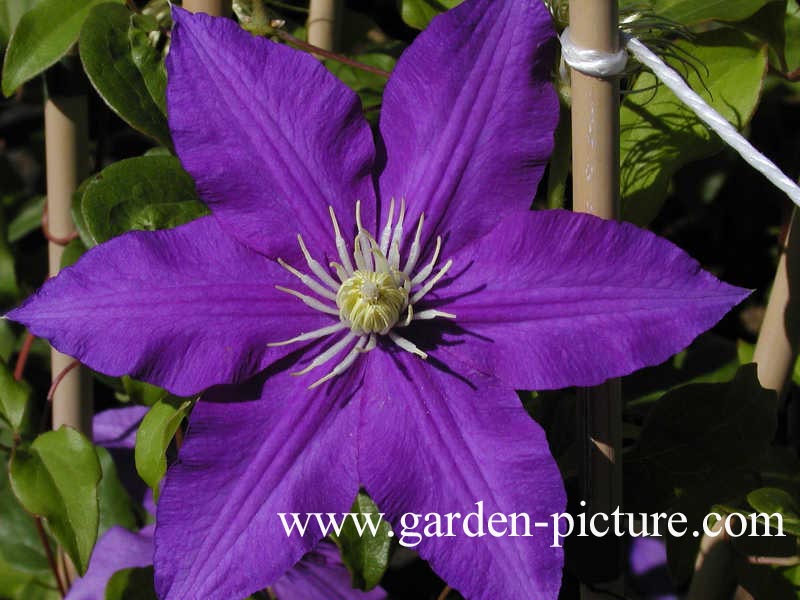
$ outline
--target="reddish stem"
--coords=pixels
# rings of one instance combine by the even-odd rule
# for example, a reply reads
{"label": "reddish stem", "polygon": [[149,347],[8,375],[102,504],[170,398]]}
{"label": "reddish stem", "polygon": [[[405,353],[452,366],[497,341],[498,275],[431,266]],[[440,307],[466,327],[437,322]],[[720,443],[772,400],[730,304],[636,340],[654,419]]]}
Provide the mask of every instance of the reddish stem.
{"label": "reddish stem", "polygon": [[359,62],[337,53],[329,51],[299,39],[284,30],[276,29],[275,32],[281,39],[310,53],[325,57],[353,67],[385,78],[389,78],[391,72]]}
{"label": "reddish stem", "polygon": [[28,331],[17,359],[14,372],[14,379],[18,381],[22,380],[26,364],[32,344],[36,337]]}
{"label": "reddish stem", "polygon": [[437,598],[437,600],[445,600],[448,596],[452,590],[452,589],[449,585],[445,587]]}
{"label": "reddish stem", "polygon": [[64,237],[59,237],[52,234],[49,229],[49,223],[46,203],[42,212],[41,225],[44,237],[51,242],[61,246],[66,246],[72,241],[78,238],[79,234],[75,231]]}
{"label": "reddish stem", "polygon": [[70,371],[71,371],[80,365],[80,362],[77,360],[73,360],[69,365],[62,370],[54,379],[52,383],[48,392],[47,397],[48,402],[52,402],[55,393],[58,386]]}
{"label": "reddish stem", "polygon": [[63,599],[66,595],[66,588],[61,578],[54,554],[48,540],[42,524],[41,518],[37,516],[33,516],[37,532],[44,549],[48,563],[54,575],[59,592]]}

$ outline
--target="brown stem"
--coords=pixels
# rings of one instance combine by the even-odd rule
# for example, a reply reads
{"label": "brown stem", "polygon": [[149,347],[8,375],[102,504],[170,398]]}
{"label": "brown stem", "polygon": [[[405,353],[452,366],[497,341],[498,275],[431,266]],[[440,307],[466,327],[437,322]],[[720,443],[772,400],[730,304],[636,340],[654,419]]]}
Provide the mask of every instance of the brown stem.
{"label": "brown stem", "polygon": [[24,371],[35,336],[28,331],[25,338],[16,362],[14,373],[14,380],[19,381],[23,379]]}
{"label": "brown stem", "polygon": [[800,81],[800,68],[798,68],[788,72],[783,71],[770,67],[769,73],[777,76],[786,81],[791,82],[795,82]]}
{"label": "brown stem", "polygon": [[319,47],[299,39],[284,30],[278,29],[274,33],[286,42],[310,53],[334,60],[341,63],[385,78],[389,77],[391,73],[382,69],[365,64],[342,55]]}
{"label": "brown stem", "polygon": [[445,600],[448,596],[452,590],[452,589],[448,584],[442,591],[437,598],[437,600]]}
{"label": "brown stem", "polygon": [[52,402],[56,391],[59,385],[68,373],[80,365],[80,362],[77,360],[73,360],[55,376],[49,389],[47,396],[47,401]]}
{"label": "brown stem", "polygon": [[49,566],[54,576],[60,594],[62,598],[66,596],[66,589],[60,575],[55,556],[47,538],[47,536],[42,524],[41,518],[37,516],[33,516],[38,536],[44,549]]}

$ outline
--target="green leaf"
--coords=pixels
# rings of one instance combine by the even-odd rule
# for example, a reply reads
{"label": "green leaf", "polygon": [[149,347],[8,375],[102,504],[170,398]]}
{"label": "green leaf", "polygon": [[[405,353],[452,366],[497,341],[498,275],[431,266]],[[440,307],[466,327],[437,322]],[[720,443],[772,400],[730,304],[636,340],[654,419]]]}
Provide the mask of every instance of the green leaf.
{"label": "green leaf", "polygon": [[21,85],[42,72],[61,58],[78,39],[83,23],[92,8],[110,0],[42,0],[34,8],[23,15],[10,39],[3,66],[2,81],[2,91],[8,97]]}
{"label": "green leaf", "polygon": [[770,64],[779,70],[787,71],[786,52],[786,30],[785,25],[787,6],[787,0],[782,0],[769,3],[748,19],[737,24],[737,29],[745,32],[768,44],[770,52]]}
{"label": "green leaf", "polygon": [[778,513],[782,515],[784,520],[784,532],[800,537],[800,506],[795,498],[786,491],[778,488],[766,487],[751,491],[747,496],[747,501],[757,512],[771,514]]}
{"label": "green leaf", "polygon": [[8,42],[11,35],[23,15],[37,4],[37,0],[0,0],[0,46],[5,47]]}
{"label": "green leaf", "polygon": [[0,558],[0,598],[7,600],[62,600],[55,583],[50,573],[39,576],[33,575],[17,570],[13,566],[8,564]]}
{"label": "green leaf", "polygon": [[4,213],[2,207],[0,207],[0,302],[13,302],[19,295],[14,257],[12,250],[8,241],[6,223]]}
{"label": "green leaf", "polygon": [[111,455],[107,449],[95,446],[102,473],[102,478],[98,489],[99,499],[99,520],[98,537],[115,524],[132,530],[136,528],[137,522],[134,505],[128,493],[120,481],[115,464]]}
{"label": "green leaf", "polygon": [[163,114],[167,115],[166,102],[166,88],[167,78],[163,53],[152,41],[151,35],[156,35],[157,39],[162,39],[157,21],[154,17],[147,15],[132,15],[128,34],[132,60],[141,73],[146,87],[151,97]]}
{"label": "green leaf", "polygon": [[[748,18],[767,4],[776,0],[651,0],[644,5],[652,7],[652,11],[659,16],[687,25],[710,20],[719,20],[731,22],[741,21]],[[622,9],[632,9],[641,8],[643,4],[640,0],[622,0],[620,5]]]}
{"label": "green leaf", "polygon": [[554,147],[550,163],[547,182],[547,208],[552,209],[564,208],[567,179],[570,173],[572,144],[571,139],[571,123],[569,109],[561,104],[559,122],[554,135]]}
{"label": "green leaf", "polygon": [[150,409],[141,422],[136,436],[135,457],[136,469],[142,479],[153,489],[154,497],[157,501],[159,493],[159,486],[167,468],[166,452],[178,428],[183,420],[188,414],[193,403],[192,400],[168,399],[157,403]]}
{"label": "green leaf", "polygon": [[113,164],[94,177],[87,186],[80,202],[83,225],[90,243],[97,244],[130,230],[152,230],[172,227],[185,223],[208,213],[208,209],[198,200],[192,178],[183,170],[177,157],[148,156],[123,160]]}
{"label": "green leaf", "polygon": [[[645,91],[657,84],[651,73],[645,72],[638,77],[632,89],[639,92],[627,95],[621,110],[621,186],[623,219],[645,226],[658,214],[668,192],[671,178],[678,169],[689,162],[712,155],[723,147],[722,142],[685,106],[662,84],[653,92]],[[677,45],[699,61],[703,82],[698,73],[690,69],[687,82],[721,114],[740,129],[748,123],[758,103],[767,67],[766,46],[754,47],[745,34],[728,29],[698,35],[694,43],[678,40]]]}
{"label": "green leaf", "polygon": [[[359,492],[350,512],[356,514],[365,534],[361,535],[352,520],[348,519],[343,526],[341,535],[332,537],[340,549],[343,561],[352,575],[352,586],[364,590],[369,590],[378,585],[388,566],[391,547],[391,528],[388,522],[382,518],[377,507],[367,494]],[[379,524],[375,536],[367,525],[366,515],[370,515],[373,524]]]}
{"label": "green leaf", "polygon": [[10,368],[6,365],[5,361],[0,360],[0,414],[9,424],[15,431],[19,430],[25,418],[26,409],[31,396],[31,387],[24,381],[16,381]]}
{"label": "green leaf", "polygon": [[706,383],[686,385],[664,395],[656,404],[646,419],[639,441],[630,459],[651,468],[653,473],[662,473],[674,488],[682,488],[706,482],[718,472],[725,469],[739,469],[753,464],[766,452],[776,427],[776,396],[774,392],[761,388],[756,377],[755,365],[746,365],[739,370],[735,378],[729,383],[717,384]]}
{"label": "green leaf", "polygon": [[87,439],[75,430],[64,427],[58,430],[45,433],[36,438],[29,449],[18,448],[12,458],[10,465],[11,486],[16,496],[26,510],[45,519],[53,534],[67,553],[80,573],[84,573],[98,533],[99,515],[98,488],[102,473],[95,448]]}
{"label": "green leaf", "polygon": [[[13,493],[10,486],[5,458],[4,456],[0,466],[0,561],[4,562],[8,568],[18,572],[30,575],[46,576],[49,571],[49,566],[40,540],[35,527],[33,517],[22,508]],[[2,597],[2,588],[0,588],[0,597]]]}
{"label": "green leaf", "polygon": [[41,227],[42,211],[44,207],[45,200],[45,196],[33,196],[24,202],[22,206],[8,225],[8,243],[15,243]]}
{"label": "green leaf", "polygon": [[162,400],[165,400],[169,395],[169,391],[151,384],[133,379],[125,375],[121,379],[128,402],[151,406]]}
{"label": "green leaf", "polygon": [[171,139],[165,116],[150,94],[144,78],[134,61],[128,35],[131,13],[126,7],[114,4],[101,4],[93,9],[86,20],[80,34],[80,56],[85,70],[92,84],[109,107],[134,128],[154,138],[163,145],[171,146]]}
{"label": "green leaf", "polygon": [[402,0],[401,13],[402,19],[410,26],[420,30],[425,29],[433,18],[439,14],[461,3],[464,0]]}
{"label": "green leaf", "polygon": [[105,596],[105,600],[157,600],[154,585],[154,570],[152,566],[139,568],[131,568],[118,571],[111,577],[106,587]]}
{"label": "green leaf", "polygon": [[71,241],[65,248],[61,258],[60,269],[63,269],[76,263],[79,258],[88,250],[80,238]]}

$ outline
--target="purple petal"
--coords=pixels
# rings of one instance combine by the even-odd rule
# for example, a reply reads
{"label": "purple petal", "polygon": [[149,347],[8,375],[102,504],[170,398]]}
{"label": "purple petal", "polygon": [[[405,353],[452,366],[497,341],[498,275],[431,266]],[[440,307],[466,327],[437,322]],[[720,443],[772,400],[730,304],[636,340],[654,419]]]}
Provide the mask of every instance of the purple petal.
{"label": "purple petal", "polygon": [[238,381],[257,372],[288,351],[283,347],[267,347],[268,342],[280,341],[332,323],[332,317],[316,311],[273,287],[278,282],[295,288],[298,281],[277,264],[242,245],[223,232],[214,217],[206,217],[171,230],[128,233],[90,250],[76,265],[61,272],[7,317],[25,324],[35,336],[46,338],[59,350],[77,358],[95,370],[114,376],[127,374],[165,388],[178,395],[188,396],[214,384]]}
{"label": "purple petal", "polygon": [[[156,541],[156,583],[160,598],[167,600],[190,598],[225,599],[242,597],[272,584],[324,536],[313,521],[304,535],[287,536],[278,513],[347,512],[358,491],[355,466],[356,405],[346,405],[360,385],[359,368],[353,368],[327,386],[308,391],[309,379],[280,373],[261,385],[229,386],[211,389],[206,398],[222,402],[199,401],[191,416],[188,434],[176,464],[170,468],[158,505]],[[260,394],[262,399],[245,401]]]}
{"label": "purple petal", "polygon": [[337,548],[331,543],[323,541],[274,584],[272,588],[278,598],[289,600],[382,600],[386,598],[386,592],[379,587],[367,592],[352,588],[350,574],[341,561]]}
{"label": "purple petal", "polygon": [[231,20],[190,13],[173,7],[175,26],[167,62],[169,123],[175,147],[182,164],[195,180],[201,197],[230,232],[248,246],[273,257],[293,258],[298,250],[295,234],[300,233],[329,250],[334,247],[328,207],[333,206],[347,238],[354,229],[354,202],[361,199],[365,225],[374,223],[374,191],[371,176],[374,148],[371,131],[362,114],[359,98],[312,56],[247,33]]}
{"label": "purple petal", "polygon": [[457,332],[444,334],[445,350],[481,372],[493,373],[517,389],[548,389],[575,385],[588,386],[661,362],[684,348],[699,334],[715,325],[723,315],[748,295],[749,291],[719,281],[679,248],[649,232],[630,225],[562,211],[537,211],[517,214],[506,219],[476,245],[454,256],[451,284],[439,290],[441,308],[456,315]]}
{"label": "purple petal", "polygon": [[115,572],[125,569],[150,566],[153,562],[153,538],[154,526],[150,525],[135,533],[118,526],[111,527],[98,541],[93,550],[86,575],[74,581],[65,600],[105,600],[105,587]]}
{"label": "purple petal", "polygon": [[630,546],[628,555],[630,571],[629,575],[630,581],[634,589],[649,600],[677,600],[678,596],[676,592],[669,573],[665,543],[662,539],[651,537],[638,537],[630,540]]}
{"label": "purple petal", "polygon": [[[530,537],[524,537],[521,517],[517,536],[493,537],[484,521],[484,537],[467,537],[462,520],[454,519],[453,537],[423,537],[417,549],[439,575],[465,597],[475,600],[522,600],[557,597],[561,579],[562,556],[560,548],[552,548],[552,526],[535,528],[534,522],[550,522],[550,514],[565,510],[565,495],[561,477],[541,428],[526,414],[516,394],[493,379],[463,369],[450,374],[410,354],[375,351],[370,354],[361,406],[361,425],[359,431],[359,472],[364,486],[401,537],[405,528],[422,532],[425,520],[414,526],[411,516],[401,523],[403,513],[442,514],[444,534],[447,530],[446,513],[460,513],[462,517],[478,510],[476,503],[482,501],[485,522],[496,511],[504,514],[527,513],[530,517]],[[504,526],[494,522],[496,532]]]}
{"label": "purple petal", "polygon": [[553,146],[553,134],[559,115],[558,98],[550,83],[554,62],[554,33],[549,12],[541,0],[496,1],[492,0],[470,0],[434,19],[401,58],[385,90],[380,127],[386,145],[387,165],[380,181],[381,201],[405,198],[411,223],[424,211],[434,233],[445,237],[445,252],[452,252],[489,230],[509,211],[529,208]]}
{"label": "purple petal", "polygon": [[136,432],[142,419],[149,409],[147,406],[134,405],[102,411],[93,417],[93,438],[95,443],[108,449],[131,449],[135,448]]}

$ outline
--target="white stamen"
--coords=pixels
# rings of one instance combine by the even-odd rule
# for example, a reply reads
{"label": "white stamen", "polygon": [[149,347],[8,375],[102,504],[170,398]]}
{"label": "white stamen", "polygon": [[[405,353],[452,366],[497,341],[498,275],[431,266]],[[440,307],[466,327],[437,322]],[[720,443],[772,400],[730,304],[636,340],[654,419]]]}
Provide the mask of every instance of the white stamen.
{"label": "white stamen", "polygon": [[402,325],[403,327],[407,327],[414,319],[414,314],[413,305],[409,303],[407,310],[407,316]]}
{"label": "white stamen", "polygon": [[331,262],[330,265],[336,271],[338,279],[343,283],[347,280],[349,276],[342,265],[336,262]]}
{"label": "white stamen", "polygon": [[301,370],[293,373],[292,374],[297,376],[305,374],[327,362],[339,353],[359,335],[351,331],[340,340],[314,359],[311,363]]}
{"label": "white stamen", "polygon": [[298,234],[297,238],[302,252],[311,271],[324,283],[329,286],[334,293],[338,290],[339,285],[322,266],[321,264],[312,257],[304,243],[302,236]]}
{"label": "white stamen", "polygon": [[278,258],[278,263],[287,270],[298,278],[305,285],[318,294],[331,300],[336,301],[336,294],[323,286],[317,282],[310,276],[301,272],[285,262],[282,258]]}
{"label": "white stamen", "polygon": [[417,355],[423,359],[427,359],[427,354],[421,350],[414,344],[405,338],[393,332],[389,332],[390,339],[400,348],[410,353]]}
{"label": "white stamen", "polygon": [[338,254],[344,268],[348,275],[352,275],[353,271],[353,267],[348,255],[346,243],[342,235],[332,206],[329,206],[330,215],[335,233],[335,241]]}
{"label": "white stamen", "polygon": [[272,347],[282,346],[292,344],[298,342],[321,338],[346,328],[348,326],[344,323],[340,322],[330,326],[325,327],[309,332],[303,333],[295,337],[285,341],[268,343],[267,346]]}
{"label": "white stamen", "polygon": [[320,301],[312,297],[292,289],[276,285],[275,287],[279,290],[294,296],[300,299],[307,305],[321,312],[334,315],[339,315],[338,309],[327,306]]}
{"label": "white stamen", "polygon": [[420,244],[421,232],[424,221],[424,212],[420,217],[414,238],[407,261],[403,270],[404,272],[409,273],[414,269],[419,258],[421,248]]}
{"label": "white stamen", "polygon": [[[390,248],[396,244],[398,248],[398,252],[402,241],[403,229],[403,225],[405,214],[405,199],[401,198],[399,215],[398,216],[398,220],[395,226],[390,244]],[[390,258],[390,265],[391,263],[391,256]]]}
{"label": "white stamen", "polygon": [[388,217],[384,228],[381,235],[380,246],[381,252],[385,255],[387,254],[391,237],[395,202],[393,197],[390,202]]}
{"label": "white stamen", "polygon": [[412,287],[420,284],[428,278],[432,272],[438,259],[441,247],[441,236],[437,236],[436,244],[433,256],[429,263],[411,280]]}
{"label": "white stamen", "polygon": [[414,316],[414,320],[428,320],[433,319],[438,317],[451,319],[455,319],[456,315],[452,313],[444,312],[433,309],[428,309],[415,314]]}
{"label": "white stamen", "polygon": [[313,389],[318,386],[335,377],[342,373],[350,367],[360,355],[362,349],[367,341],[367,336],[362,336],[361,338],[350,351],[341,362],[336,365],[328,374],[311,384],[308,389]]}
{"label": "white stamen", "polygon": [[438,273],[423,286],[420,290],[415,293],[410,302],[415,303],[422,299],[444,276],[453,264],[453,260],[451,258]]}

